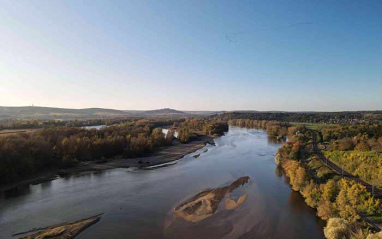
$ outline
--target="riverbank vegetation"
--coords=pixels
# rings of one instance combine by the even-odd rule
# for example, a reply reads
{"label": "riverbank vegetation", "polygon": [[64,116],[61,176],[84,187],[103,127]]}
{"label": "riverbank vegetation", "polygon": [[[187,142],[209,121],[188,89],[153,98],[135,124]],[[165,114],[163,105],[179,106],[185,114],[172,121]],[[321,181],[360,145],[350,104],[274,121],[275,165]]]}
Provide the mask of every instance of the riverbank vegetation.
{"label": "riverbank vegetation", "polygon": [[330,220],[329,218],[327,225],[324,229],[324,234],[326,238],[331,239],[345,238],[358,239],[381,239],[382,237],[382,232],[377,233],[373,234],[365,232],[361,229],[363,228],[358,225],[353,223],[349,223],[349,222],[341,218],[331,218]]}
{"label": "riverbank vegetation", "polygon": [[115,125],[98,130],[94,129],[89,130],[77,127],[53,127],[45,128],[29,133],[23,133],[0,138],[0,182],[5,183],[14,181],[44,169],[54,167],[70,167],[81,161],[96,160],[100,160],[122,154],[127,157],[138,156],[152,152],[160,147],[171,144],[172,138],[165,138],[160,129],[157,128],[157,123],[161,124],[162,122],[154,122],[143,120]]}
{"label": "riverbank vegetation", "polygon": [[189,142],[198,137],[198,134],[213,136],[218,136],[223,135],[225,131],[226,133],[228,130],[228,126],[227,122],[221,121],[208,120],[200,119],[191,119],[193,120],[189,120],[179,123],[174,123],[173,128],[177,129],[178,134],[178,138],[180,142],[185,143]]}
{"label": "riverbank vegetation", "polygon": [[[289,140],[284,146],[279,149],[276,160],[284,170],[293,190],[300,192],[305,199],[305,202],[311,207],[317,209],[317,216],[325,220],[331,220],[325,229],[325,234],[327,238],[339,239],[340,238],[365,238],[370,233],[368,227],[361,219],[361,215],[366,217],[377,223],[382,223],[382,204],[381,200],[375,198],[367,191],[365,187],[355,182],[339,176],[319,160],[315,154],[311,153],[311,131],[302,126],[288,128],[289,136]],[[375,167],[372,161],[367,160],[363,163],[369,167]],[[342,223],[342,232],[332,232],[337,230],[339,220]],[[347,167],[351,168],[355,166],[349,163]],[[362,162],[359,159],[354,161]]]}
{"label": "riverbank vegetation", "polygon": [[[317,216],[328,221],[325,231],[325,236],[330,239],[375,238],[378,234],[371,234],[372,230],[364,220],[365,217],[375,223],[382,223],[382,201],[374,197],[364,186],[353,181],[342,177],[332,170],[314,153],[312,142],[313,135],[312,128],[307,127],[303,124],[289,124],[284,122],[244,119],[229,120],[230,125],[242,127],[266,129],[270,135],[287,135],[288,141],[279,149],[275,159],[276,163],[283,169],[293,190],[300,192],[309,206],[317,210]],[[376,185],[381,184],[382,180],[380,175],[381,161],[381,155],[379,151],[379,142],[381,135],[381,125],[337,125],[333,127],[315,127],[319,134],[320,147],[328,149],[323,153],[330,158],[338,157],[332,161],[343,164],[345,169],[368,182],[374,181]]]}
{"label": "riverbank vegetation", "polygon": [[335,174],[321,176],[321,183],[317,183],[309,174],[306,165],[296,160],[289,159],[290,149],[292,147],[284,147],[284,150],[280,151],[281,162],[280,164],[284,170],[288,178],[293,190],[298,191],[302,194],[306,202],[309,206],[317,209],[317,215],[327,221],[329,218],[340,217],[350,222],[356,222],[360,217],[360,213],[375,217],[378,217],[382,215],[382,205],[380,200],[373,198],[371,194],[367,191],[365,187],[347,179],[339,177]]}
{"label": "riverbank vegetation", "polygon": [[109,158],[120,155],[126,158],[138,157],[146,155],[155,151],[165,146],[171,145],[173,140],[173,133],[172,128],[166,136],[162,132],[161,126],[167,125],[168,126],[174,125],[180,128],[179,132],[181,137],[180,141],[185,144],[195,138],[200,130],[205,133],[210,134],[221,134],[224,130],[228,130],[228,125],[223,122],[193,120],[187,121],[175,119],[165,120],[167,119],[153,120],[137,120],[109,126],[98,130],[94,129],[86,129],[79,127],[50,127],[37,130],[30,133],[24,133],[0,137],[0,183],[7,183],[22,179],[37,172],[52,168],[60,168],[71,167],[82,161],[91,161],[104,162]]}

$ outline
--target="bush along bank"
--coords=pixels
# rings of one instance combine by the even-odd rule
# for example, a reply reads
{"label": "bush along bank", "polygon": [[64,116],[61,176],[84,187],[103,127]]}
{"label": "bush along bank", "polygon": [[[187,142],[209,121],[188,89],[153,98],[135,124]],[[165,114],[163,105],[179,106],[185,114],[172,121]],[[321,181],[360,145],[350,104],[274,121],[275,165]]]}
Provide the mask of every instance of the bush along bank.
{"label": "bush along bank", "polygon": [[318,160],[310,153],[311,145],[311,132],[304,127],[288,127],[288,134],[289,141],[279,149],[275,159],[276,163],[283,169],[293,190],[300,192],[309,206],[317,210],[317,216],[328,221],[324,231],[326,237],[330,239],[355,238],[365,238],[369,239],[378,238],[382,238],[381,233],[373,234],[373,229],[364,221],[367,220],[377,224],[382,222],[382,209],[381,200],[375,198],[367,191],[365,187],[353,181],[341,177],[333,172]]}

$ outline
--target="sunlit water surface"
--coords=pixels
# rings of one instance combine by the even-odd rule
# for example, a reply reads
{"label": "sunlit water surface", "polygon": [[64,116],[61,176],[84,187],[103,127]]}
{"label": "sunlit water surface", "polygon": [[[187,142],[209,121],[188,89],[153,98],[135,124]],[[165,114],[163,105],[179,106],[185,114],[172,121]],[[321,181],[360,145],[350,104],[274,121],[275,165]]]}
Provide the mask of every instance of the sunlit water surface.
{"label": "sunlit water surface", "polygon": [[[116,169],[95,173],[68,177],[2,194],[0,200],[0,238],[10,238],[13,233],[64,222],[74,221],[100,213],[104,213],[101,221],[82,232],[77,238],[81,239],[100,238],[210,238],[298,238],[307,239],[324,238],[322,230],[324,223],[315,216],[315,211],[307,206],[299,194],[291,190],[281,170],[276,167],[274,159],[277,149],[283,144],[269,138],[263,130],[230,127],[229,132],[215,140],[216,146],[208,145],[204,148],[186,156],[175,165],[149,170],[125,169]],[[205,189],[226,186],[241,176],[248,176],[252,179],[241,190],[248,195],[247,201],[234,210],[225,210],[223,201],[214,215],[199,222],[193,223],[180,218],[174,218],[172,211],[179,204]],[[194,158],[193,156],[200,153],[200,157]]]}

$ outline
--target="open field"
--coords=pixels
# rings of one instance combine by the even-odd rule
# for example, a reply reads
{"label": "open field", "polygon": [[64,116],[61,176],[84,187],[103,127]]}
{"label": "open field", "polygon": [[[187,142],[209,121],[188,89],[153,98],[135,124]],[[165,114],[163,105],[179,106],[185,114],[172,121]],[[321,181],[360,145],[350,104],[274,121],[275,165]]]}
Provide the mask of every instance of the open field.
{"label": "open field", "polygon": [[27,133],[35,131],[37,129],[13,129],[11,130],[0,130],[0,137],[8,136],[11,135],[21,133]]}
{"label": "open field", "polygon": [[340,125],[336,124],[332,124],[316,123],[309,123],[295,122],[291,122],[292,125],[296,126],[301,125],[299,126],[304,126],[308,128],[313,130],[322,129],[334,129],[338,127]]}

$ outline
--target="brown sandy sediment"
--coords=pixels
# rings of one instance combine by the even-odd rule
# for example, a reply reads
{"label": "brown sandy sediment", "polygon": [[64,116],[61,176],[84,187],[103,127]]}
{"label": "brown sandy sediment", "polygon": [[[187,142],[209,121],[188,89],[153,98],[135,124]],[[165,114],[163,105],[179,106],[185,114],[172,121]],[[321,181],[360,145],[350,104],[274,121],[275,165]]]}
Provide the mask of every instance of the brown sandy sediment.
{"label": "brown sandy sediment", "polygon": [[80,162],[77,166],[67,169],[57,170],[59,169],[53,169],[37,174],[30,178],[21,181],[3,185],[0,185],[0,192],[6,191],[21,186],[26,186],[32,184],[37,184],[55,179],[59,176],[57,175],[64,176],[80,173],[85,173],[101,171],[109,169],[135,167],[143,168],[151,166],[163,164],[178,160],[186,155],[194,152],[204,147],[207,143],[214,144],[213,138],[208,136],[202,136],[198,139],[185,144],[178,143],[168,147],[166,147],[148,156],[135,158],[126,159],[119,156],[112,159],[104,163],[100,164],[94,161],[84,162]]}
{"label": "brown sandy sediment", "polygon": [[[228,186],[214,189],[208,189],[201,192],[197,194],[190,199],[182,203],[176,207],[173,212],[174,216],[182,218],[187,221],[192,222],[198,222],[203,220],[215,214],[217,210],[220,203],[224,197],[232,192],[236,189],[248,182],[250,178],[247,176],[238,178],[238,179]],[[235,209],[245,202],[247,195],[247,193],[239,198],[237,202],[229,197],[226,202],[225,205],[228,210]]]}
{"label": "brown sandy sediment", "polygon": [[227,200],[225,202],[225,206],[227,210],[232,210],[237,208],[245,202],[248,196],[248,194],[246,194],[242,196],[236,201],[231,198],[227,198]]}
{"label": "brown sandy sediment", "polygon": [[20,239],[41,239],[45,238],[62,239],[70,239],[74,238],[84,230],[94,224],[98,222],[101,218],[103,214],[99,214],[88,218],[79,220],[74,222],[58,224],[43,228],[36,228],[25,232],[17,233],[11,236],[18,236],[24,234],[30,234],[19,238]]}

